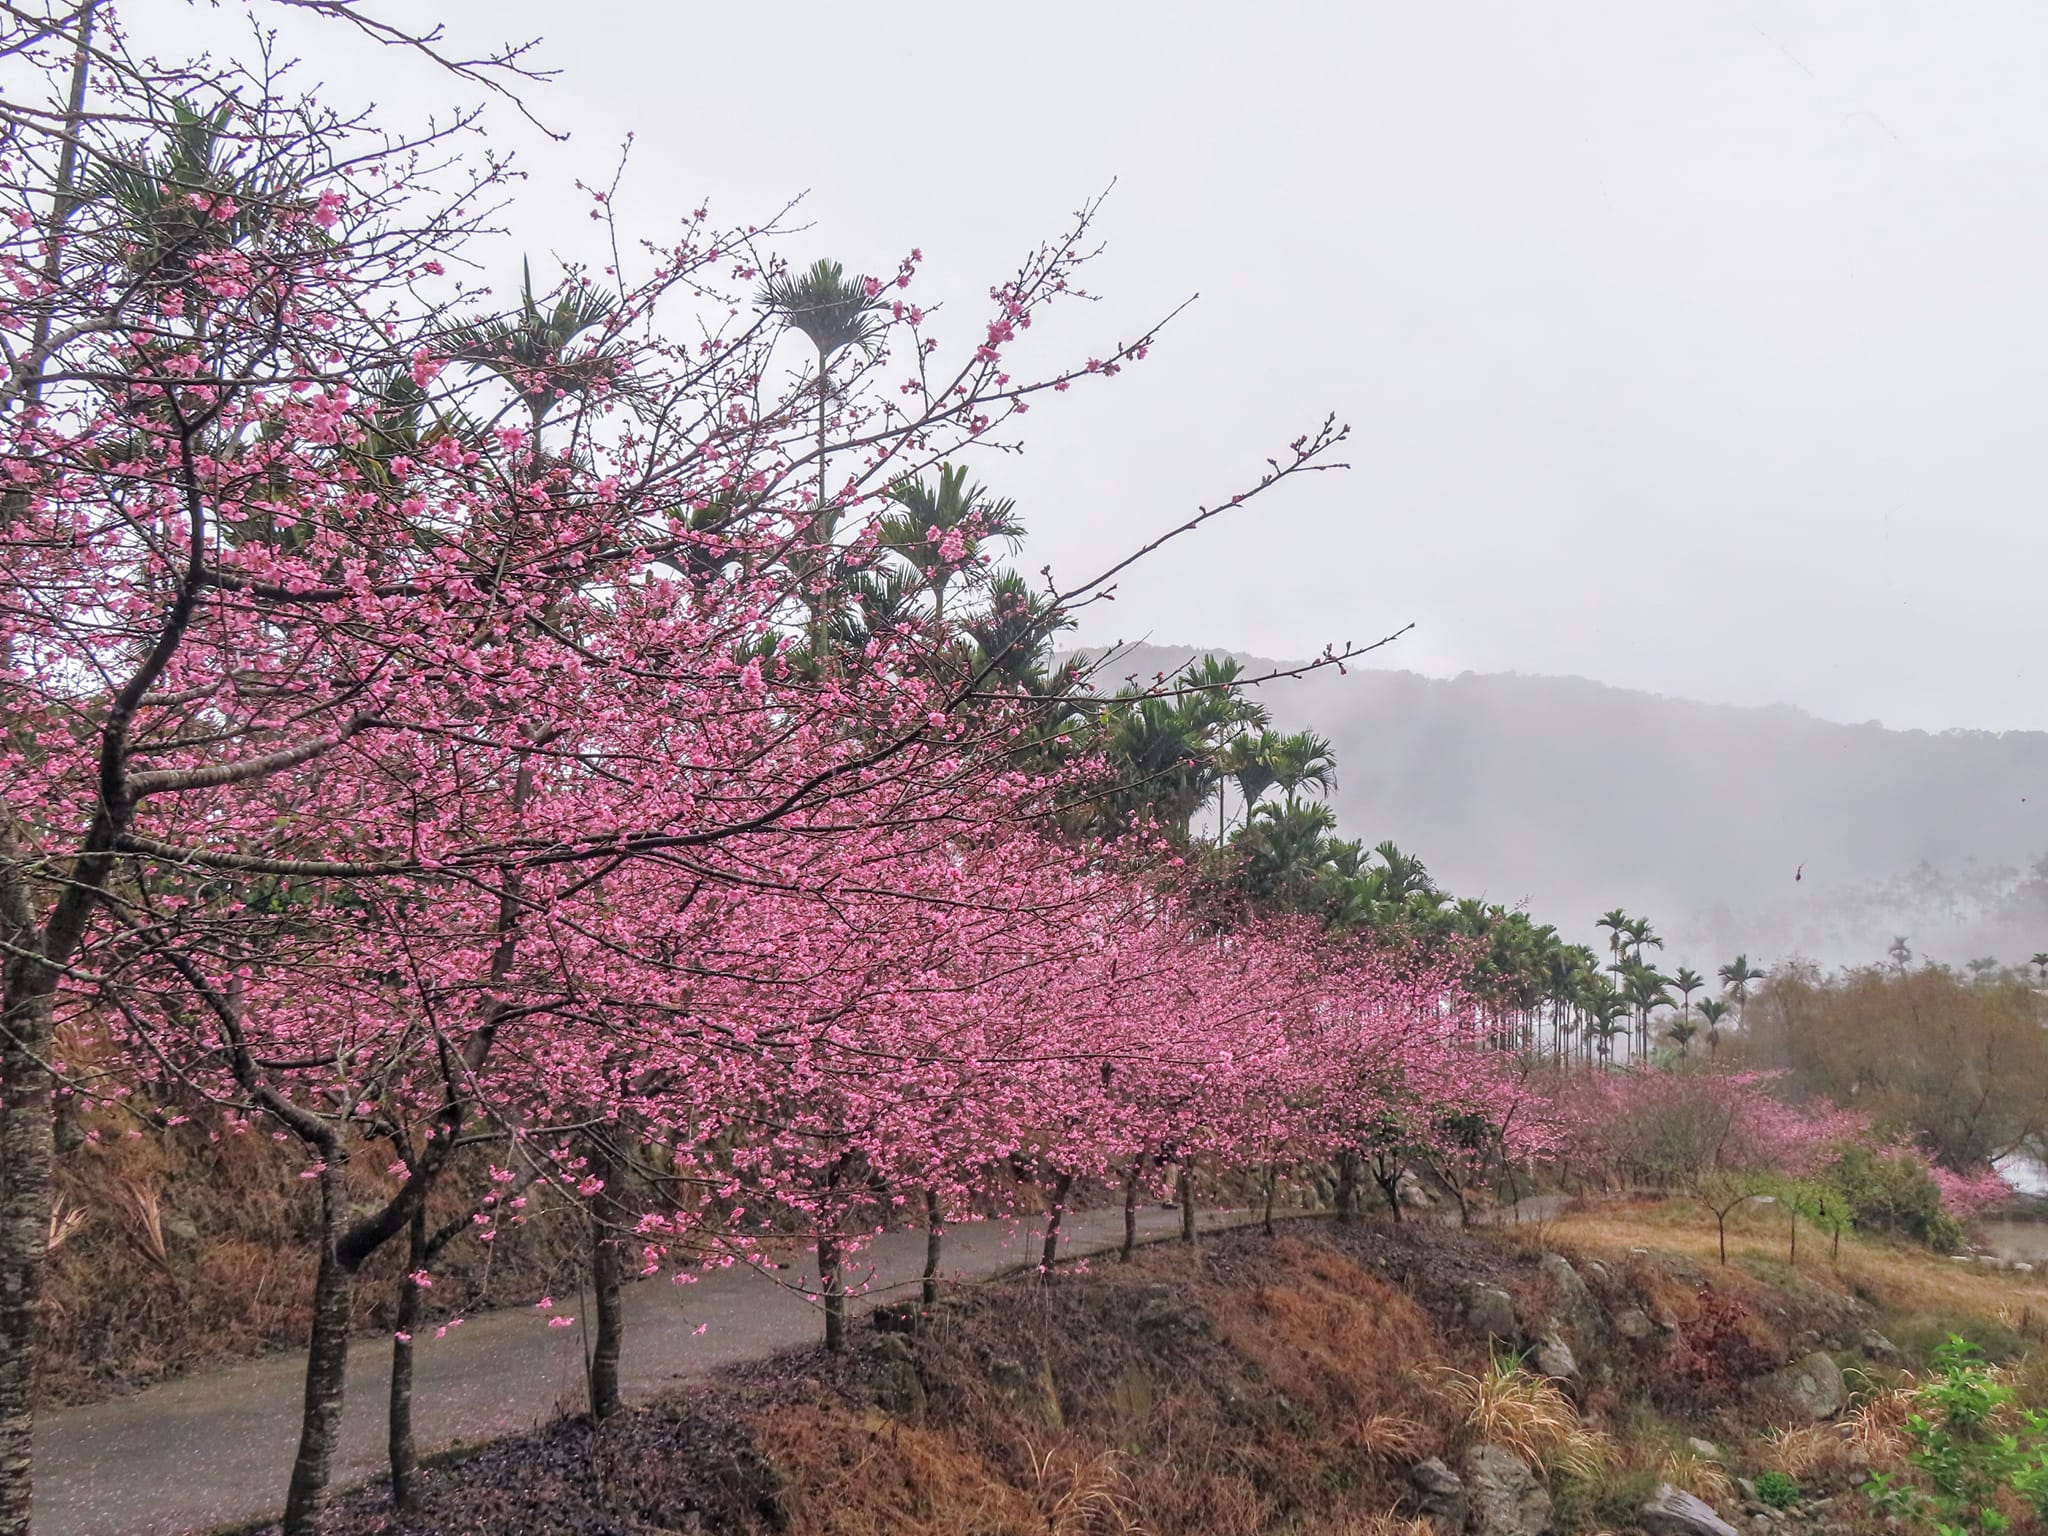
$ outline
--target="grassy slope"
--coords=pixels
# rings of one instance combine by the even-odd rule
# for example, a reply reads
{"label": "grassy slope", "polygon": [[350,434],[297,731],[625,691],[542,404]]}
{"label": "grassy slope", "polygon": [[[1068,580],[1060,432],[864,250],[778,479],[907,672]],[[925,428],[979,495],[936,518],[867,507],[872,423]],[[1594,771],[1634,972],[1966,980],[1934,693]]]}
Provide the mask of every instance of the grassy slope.
{"label": "grassy slope", "polygon": [[[1713,1262],[1712,1231],[1673,1207],[1640,1205],[1536,1227],[1474,1233],[1293,1223],[1274,1241],[1246,1231],[1209,1241],[1198,1255],[1171,1245],[1043,1287],[1019,1278],[952,1296],[915,1340],[861,1328],[847,1357],[803,1351],[727,1377],[595,1431],[569,1421],[436,1468],[420,1515],[392,1525],[375,1489],[352,1496],[339,1531],[616,1533],[774,1530],[837,1536],[1032,1532],[1348,1536],[1405,1529],[1406,1469],[1423,1455],[1454,1455],[1481,1435],[1519,1437],[1546,1466],[1562,1532],[1616,1529],[1662,1479],[1727,1502],[1730,1472],[1786,1466],[1817,1492],[1843,1491],[1854,1464],[1835,1428],[1771,1439],[1769,1407],[1743,1379],[1821,1341],[1868,1373],[1851,1379],[1876,1403],[1892,1374],[1855,1356],[1854,1338],[1874,1323],[1911,1352],[1960,1327],[2006,1356],[2023,1355],[2045,1292],[2036,1282],[1850,1238],[1836,1270],[1815,1242],[1792,1271],[1767,1221],[1737,1232],[1727,1269]],[[1488,1347],[1462,1323],[1463,1299],[1474,1282],[1502,1285],[1531,1316],[1546,1299],[1535,1259],[1546,1248],[1602,1260],[1593,1285],[1610,1311],[1634,1304],[1679,1326],[1632,1345],[1615,1338],[1595,1359],[1579,1408],[1491,1366]],[[1686,1449],[1693,1432],[1716,1438],[1734,1465],[1725,1470]],[[1860,1503],[1845,1495],[1831,1519],[1844,1530],[1864,1529]]]}

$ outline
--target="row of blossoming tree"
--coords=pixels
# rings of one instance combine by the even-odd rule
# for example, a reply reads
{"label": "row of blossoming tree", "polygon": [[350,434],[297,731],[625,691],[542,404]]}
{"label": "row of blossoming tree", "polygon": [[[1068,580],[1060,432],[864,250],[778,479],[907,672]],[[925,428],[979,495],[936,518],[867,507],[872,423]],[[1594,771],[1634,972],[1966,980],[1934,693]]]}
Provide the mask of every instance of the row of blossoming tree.
{"label": "row of blossoming tree", "polygon": [[[1148,718],[1192,696],[1220,707],[1256,678],[1205,670],[1108,695],[1050,645],[1132,562],[1063,588],[997,566],[1018,515],[969,481],[963,459],[1010,445],[1028,409],[1143,360],[1154,335],[1031,366],[1035,327],[1079,298],[1094,208],[998,282],[957,348],[920,304],[915,250],[882,280],[784,264],[776,228],[719,228],[700,210],[667,240],[496,304],[459,284],[506,173],[458,154],[468,117],[402,140],[289,95],[268,65],[166,64],[131,47],[110,4],[90,0],[8,10],[0,256],[0,476],[0,1534],[31,1528],[33,1350],[60,1152],[119,1119],[267,1134],[294,1148],[317,1225],[304,1411],[284,1523],[316,1530],[331,1479],[358,1283],[373,1256],[403,1250],[391,1397],[393,1494],[410,1496],[412,1355],[439,1255],[520,1221],[534,1190],[578,1202],[588,1229],[590,1411],[617,1410],[625,1282],[810,1248],[827,1343],[840,1345],[863,1244],[892,1220],[928,1230],[930,1298],[949,1221],[1024,1205],[1045,1211],[1045,1259],[1077,1188],[1122,1190],[1129,1247],[1139,1198],[1171,1169],[1191,1233],[1197,1176],[1226,1174],[1272,1193],[1290,1169],[1333,1165],[1345,1215],[1368,1175],[1390,1199],[1413,1163],[1457,1194],[1601,1127],[1535,1077],[1469,945],[1414,942],[1264,897],[1257,849],[1227,897],[1185,854],[1190,761],[1140,750]],[[518,52],[469,62],[339,0],[279,0],[492,87],[519,80]],[[1344,433],[1327,422],[1135,556],[1329,462]]]}
{"label": "row of blossoming tree", "polygon": [[[1008,354],[1078,291],[1093,209],[999,283],[957,355],[917,304],[915,251],[885,281],[782,266],[775,229],[715,227],[701,211],[666,243],[495,307],[455,281],[504,178],[455,154],[466,118],[403,141],[285,94],[274,75],[217,61],[170,67],[130,46],[111,5],[11,11],[0,336],[6,351],[0,674],[6,804],[0,827],[0,1093],[0,1532],[30,1527],[33,1345],[59,1149],[129,1105],[149,1124],[196,1119],[296,1145],[318,1220],[304,1415],[285,1525],[318,1525],[337,1443],[356,1279],[373,1254],[405,1245],[391,1444],[398,1495],[410,1484],[410,1337],[438,1252],[512,1222],[537,1184],[586,1202],[596,1317],[591,1410],[615,1409],[627,1274],[757,1259],[769,1236],[809,1238],[830,1343],[842,1338],[849,1258],[887,1212],[910,1205],[931,1225],[1012,1199],[1021,1182],[1142,1181],[1157,1163],[1274,1167],[1331,1153],[1396,1102],[1483,1116],[1509,1076],[1464,1062],[1479,1047],[1455,976],[1280,921],[1222,927],[1183,901],[1147,817],[1094,818],[1113,786],[1084,679],[1046,663],[1047,641],[1124,569],[1063,590],[998,573],[990,556],[1015,523],[951,466],[962,451],[1005,444],[1030,406],[1144,358],[1151,335],[1025,374]],[[340,4],[300,6],[491,84],[517,72],[516,54],[468,65]],[[1327,423],[1181,532],[1326,461],[1343,433]],[[481,1158],[493,1171],[481,1197],[453,1175]]]}

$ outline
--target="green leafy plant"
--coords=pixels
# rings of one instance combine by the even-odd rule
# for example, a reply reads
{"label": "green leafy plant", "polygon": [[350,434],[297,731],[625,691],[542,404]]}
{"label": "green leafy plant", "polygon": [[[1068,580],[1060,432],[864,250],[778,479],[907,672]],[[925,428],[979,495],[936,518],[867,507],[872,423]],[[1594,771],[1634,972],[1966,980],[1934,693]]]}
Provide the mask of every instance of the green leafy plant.
{"label": "green leafy plant", "polygon": [[1800,1489],[1796,1480],[1786,1472],[1771,1470],[1759,1474],[1755,1481],[1756,1495],[1761,1502],[1775,1509],[1783,1510],[1789,1508],[1799,1500]]}
{"label": "green leafy plant", "polygon": [[1901,1427],[1911,1446],[1905,1458],[1915,1474],[1884,1473],[1871,1477],[1865,1492],[1880,1515],[1895,1516],[1943,1536],[2001,1536],[2012,1524],[1998,1506],[1999,1495],[2008,1492],[2048,1517],[2048,1415],[2018,1405],[2012,1388],[2001,1380],[1974,1343],[1952,1334],[1936,1353],[1933,1372],[1911,1392],[1912,1409]]}

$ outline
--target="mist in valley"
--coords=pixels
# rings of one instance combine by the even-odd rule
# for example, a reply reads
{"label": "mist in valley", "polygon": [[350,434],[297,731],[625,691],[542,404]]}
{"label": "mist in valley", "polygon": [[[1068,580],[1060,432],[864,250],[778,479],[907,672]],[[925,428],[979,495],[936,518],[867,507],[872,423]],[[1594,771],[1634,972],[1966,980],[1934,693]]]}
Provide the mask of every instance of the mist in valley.
{"label": "mist in valley", "polygon": [[[1918,958],[1959,966],[1988,957],[2016,966],[2048,947],[2048,732],[1905,731],[1826,721],[1789,707],[1748,708],[1699,703],[1572,678],[1472,673],[1440,679],[1382,666],[1274,678],[1256,690],[1280,730],[1314,729],[1332,739],[1338,763],[1332,801],[1346,836],[1392,842],[1421,859],[1444,890],[1516,907],[1575,941],[1607,947],[1594,919],[1616,905],[1652,918],[1674,963],[1716,961],[1742,952],[1766,965],[1799,956],[1831,967],[1880,962],[1900,936]],[[1174,671],[1206,650],[1143,644],[1109,654],[1096,680],[1099,688]],[[1285,670],[1292,663],[1237,654],[1251,676]]]}

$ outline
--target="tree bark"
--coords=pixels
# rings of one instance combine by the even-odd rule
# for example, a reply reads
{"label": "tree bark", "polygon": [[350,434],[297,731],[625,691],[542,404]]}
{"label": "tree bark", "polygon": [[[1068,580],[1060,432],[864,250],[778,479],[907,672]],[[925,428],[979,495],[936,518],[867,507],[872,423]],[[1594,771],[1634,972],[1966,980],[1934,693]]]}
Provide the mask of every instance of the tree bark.
{"label": "tree bark", "polygon": [[839,1352],[845,1348],[845,1299],[840,1244],[837,1232],[821,1231],[818,1237],[817,1250],[824,1315],[825,1345],[828,1351]]}
{"label": "tree bark", "polygon": [[1190,1158],[1181,1164],[1177,1179],[1177,1193],[1181,1211],[1181,1241],[1186,1244],[1193,1244],[1196,1240],[1196,1219],[1194,1193],[1194,1159]]}
{"label": "tree bark", "polygon": [[400,1283],[396,1305],[388,1414],[388,1452],[392,1503],[397,1510],[407,1511],[416,1507],[418,1458],[412,1417],[414,1354],[413,1337],[421,1311],[422,1289],[413,1276],[423,1271],[429,1259],[424,1201],[414,1211],[409,1227],[407,1273]]}
{"label": "tree bark", "polygon": [[938,1298],[938,1278],[945,1230],[940,1202],[936,1191],[927,1190],[925,1194],[927,1225],[927,1243],[921,1287],[921,1304],[927,1309],[936,1305]]}
{"label": "tree bark", "polygon": [[1347,1150],[1339,1154],[1336,1187],[1337,1220],[1344,1224],[1354,1223],[1358,1217],[1358,1158],[1355,1152]]}
{"label": "tree bark", "polygon": [[1277,1164],[1269,1164],[1266,1171],[1262,1228],[1263,1235],[1270,1237],[1274,1235],[1274,1208],[1278,1177]]}
{"label": "tree bark", "polygon": [[1123,1211],[1124,1221],[1124,1233],[1118,1263],[1127,1264],[1132,1261],[1137,1239],[1137,1215],[1140,1184],[1146,1159],[1143,1153],[1133,1157],[1125,1178]]}
{"label": "tree bark", "polygon": [[595,1335],[588,1370],[589,1409],[592,1420],[600,1423],[620,1410],[619,1368],[623,1341],[622,1257],[618,1232],[623,1208],[617,1187],[622,1177],[620,1158],[606,1133],[590,1137],[592,1174],[604,1181],[604,1187],[591,1198],[589,1213]]}
{"label": "tree bark", "polygon": [[322,1210],[322,1243],[316,1278],[299,1447],[293,1465],[282,1528],[283,1536],[316,1536],[323,1510],[342,1419],[353,1281],[353,1274],[338,1252],[347,1219],[343,1158],[334,1152],[321,1174]]}
{"label": "tree bark", "polygon": [[1057,1256],[1058,1241],[1061,1222],[1074,1181],[1073,1174],[1064,1172],[1058,1175],[1054,1185],[1042,1253],[1041,1278],[1044,1283],[1050,1283]]}
{"label": "tree bark", "polygon": [[26,1536],[30,1529],[33,1492],[33,1384],[54,1165],[53,1079],[46,1065],[53,1018],[51,993],[38,987],[14,989],[19,1000],[0,1019],[0,1321],[0,1534]]}

